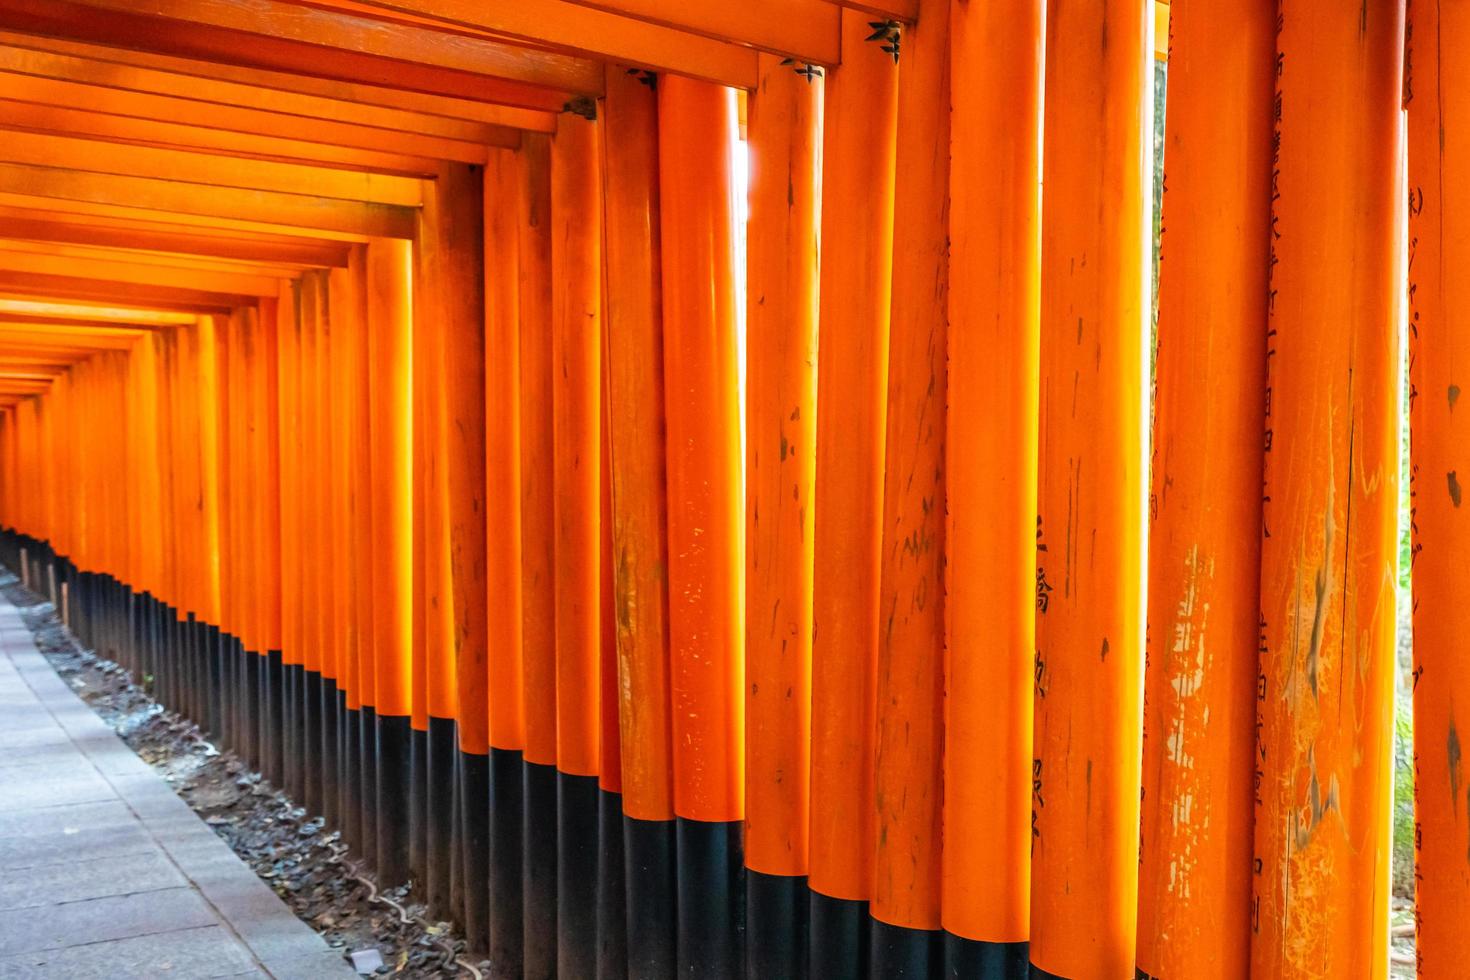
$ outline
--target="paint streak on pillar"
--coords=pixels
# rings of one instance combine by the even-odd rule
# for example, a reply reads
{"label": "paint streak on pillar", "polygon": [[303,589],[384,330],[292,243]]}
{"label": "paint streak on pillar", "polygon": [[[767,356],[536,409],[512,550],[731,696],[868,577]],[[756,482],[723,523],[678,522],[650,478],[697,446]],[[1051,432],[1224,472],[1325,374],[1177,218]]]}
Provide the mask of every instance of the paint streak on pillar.
{"label": "paint streak on pillar", "polygon": [[[873,768],[885,421],[891,286],[898,68],[891,55],[869,40],[868,16],[845,8],[842,13],[843,64],[827,73],[824,115],[817,444],[814,532],[810,886],[821,897],[864,902],[870,897],[873,848]],[[825,955],[814,919],[813,964]],[[844,960],[843,968],[858,969],[858,962]]]}
{"label": "paint streak on pillar", "polygon": [[739,822],[743,817],[744,742],[741,475],[734,253],[732,154],[737,134],[736,97],[731,89],[675,76],[659,78],[659,144],[663,293],[672,719],[675,811],[678,817],[679,876],[678,952],[681,972],[710,975],[739,969]]}
{"label": "paint streak on pillar", "polygon": [[878,922],[903,928],[905,934],[875,933],[873,970],[883,976],[923,968],[939,950],[924,933],[940,929],[942,791],[945,508],[945,449],[948,345],[949,69],[949,0],[921,0],[918,22],[904,32],[898,102],[893,276],[886,423],[874,789],[876,812],[872,915]]}
{"label": "paint streak on pillar", "polygon": [[1387,967],[1385,922],[1389,889],[1398,445],[1398,325],[1402,310],[1399,209],[1403,199],[1400,109],[1404,19],[1403,4],[1382,0],[1347,6],[1322,0],[1286,3],[1278,15],[1276,121],[1279,149],[1273,174],[1261,594],[1251,975],[1260,980],[1321,976],[1384,977]]}
{"label": "paint streak on pillar", "polygon": [[1126,977],[1134,968],[1140,771],[1144,552],[1143,535],[1148,316],[1147,216],[1152,63],[1150,3],[1085,0],[1048,6],[1043,167],[1047,219],[1042,230],[1040,424],[1037,536],[1031,962],[1046,974],[1080,980]]}
{"label": "paint streak on pillar", "polygon": [[626,867],[640,869],[627,879],[628,967],[634,977],[666,977],[674,972],[673,796],[669,656],[663,358],[657,98],[653,77],[609,68],[603,104],[606,286],[605,337],[614,619],[616,629],[621,782]]}
{"label": "paint streak on pillar", "polygon": [[777,56],[761,56],[759,85],[751,97],[748,126],[751,160],[747,346],[746,631],[747,684],[746,865],[769,875],[802,876],[807,871],[811,620],[813,548],[811,491],[815,473],[815,393],[822,80],[807,78]]}
{"label": "paint streak on pillar", "polygon": [[1167,187],[1161,267],[1149,575],[1147,664],[1137,966],[1148,976],[1231,979],[1248,973],[1253,764],[1239,749],[1254,740],[1260,539],[1261,438],[1265,388],[1266,267],[1270,202],[1270,110],[1274,49],[1274,3],[1207,0],[1172,11],[1166,135]]}
{"label": "paint streak on pillar", "polygon": [[1470,674],[1463,660],[1465,637],[1470,636],[1470,582],[1463,562],[1470,551],[1470,510],[1465,509],[1462,485],[1470,481],[1470,431],[1466,427],[1470,403],[1458,404],[1462,387],[1470,384],[1462,366],[1470,365],[1470,217],[1470,33],[1470,8],[1418,0],[1410,8],[1406,101],[1408,114],[1409,258],[1414,644],[1413,674],[1416,814],[1416,891],[1418,976],[1426,980],[1443,980],[1463,974],[1470,955],[1470,780],[1466,779],[1465,743],[1470,733]]}
{"label": "paint streak on pillar", "polygon": [[951,144],[947,499],[945,615],[947,619],[943,901],[943,926],[956,937],[990,943],[1023,943],[1029,938],[1030,828],[1035,606],[1035,539],[1040,297],[1040,138],[1044,0],[997,4],[973,0],[956,0],[951,9]]}

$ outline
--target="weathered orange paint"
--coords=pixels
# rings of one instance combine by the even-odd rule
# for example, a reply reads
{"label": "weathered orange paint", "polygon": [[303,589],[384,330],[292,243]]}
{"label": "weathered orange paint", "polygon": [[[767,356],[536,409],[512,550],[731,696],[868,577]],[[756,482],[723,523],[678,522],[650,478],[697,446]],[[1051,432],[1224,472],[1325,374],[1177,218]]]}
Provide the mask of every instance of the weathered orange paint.
{"label": "weathered orange paint", "polygon": [[1259,600],[1261,441],[1265,404],[1267,251],[1269,226],[1275,4],[1207,1],[1181,5],[1172,21],[1165,156],[1168,163],[1161,260],[1151,504],[1137,966],[1149,976],[1228,979],[1249,973],[1253,763],[1240,748],[1254,742]]}
{"label": "weathered orange paint", "polygon": [[1144,544],[1143,536],[1148,313],[1147,232],[1151,52],[1148,43],[1152,12],[1147,1],[1087,0],[1048,6],[1044,114],[1041,325],[1033,792],[1033,828],[1030,955],[1032,964],[1059,976],[1087,980],[1126,976],[1134,969],[1141,734]]}
{"label": "weathered orange paint", "polygon": [[659,82],[659,155],[664,341],[672,720],[675,810],[679,816],[705,821],[733,821],[743,817],[743,624],[741,616],[741,480],[735,324],[732,152],[737,123],[734,91],[669,75]]}
{"label": "weathered orange paint", "polygon": [[1399,322],[1403,292],[1399,207],[1403,199],[1401,100],[1404,5],[1384,0],[1353,6],[1306,0],[1288,5],[1277,18],[1277,133],[1280,138],[1273,187],[1258,696],[1251,974],[1260,980],[1323,976],[1385,977],[1390,838],[1398,468]]}
{"label": "weathered orange paint", "polygon": [[892,258],[898,69],[891,56],[869,41],[868,16],[846,8],[842,14],[844,63],[827,73],[825,85],[815,493],[813,606],[810,885],[817,892],[835,898],[862,900],[870,897],[874,835],[873,777],[884,450]]}
{"label": "weathered orange paint", "polygon": [[1464,639],[1470,632],[1464,561],[1470,547],[1470,527],[1461,511],[1460,475],[1470,473],[1462,408],[1456,411],[1462,383],[1461,366],[1470,362],[1470,283],[1463,271],[1470,254],[1470,112],[1470,12],[1460,5],[1416,1],[1410,6],[1405,93],[1408,128],[1410,418],[1413,617],[1416,856],[1415,866],[1418,976],[1424,980],[1445,980],[1462,974],[1470,956],[1470,834],[1470,783],[1465,782],[1457,705],[1470,704],[1470,676],[1463,659]]}
{"label": "weathered orange paint", "polygon": [[761,56],[758,86],[750,99],[748,125],[750,168],[747,293],[746,528],[746,807],[745,866],[766,874],[805,875],[808,868],[812,603],[814,550],[812,490],[815,476],[817,335],[823,84],[772,55]]}
{"label": "weathered orange paint", "polygon": [[605,208],[606,309],[604,315],[613,580],[618,660],[619,718],[624,813],[639,820],[667,820],[673,817],[668,614],[664,403],[658,148],[658,102],[655,90],[642,79],[610,66],[603,105]]}
{"label": "weathered orange paint", "polygon": [[554,562],[556,629],[557,764],[560,771],[576,775],[596,775],[600,767],[599,728],[600,679],[600,518],[602,271],[601,135],[598,122],[564,112],[551,143],[550,164],[551,191],[552,365]]}
{"label": "weathered orange paint", "polygon": [[966,939],[1012,943],[1029,938],[1031,756],[1035,603],[1035,535],[1039,349],[1040,143],[1044,0],[1000,4],[958,0],[951,5],[951,113],[950,246],[945,554],[946,678],[942,885],[942,926]]}

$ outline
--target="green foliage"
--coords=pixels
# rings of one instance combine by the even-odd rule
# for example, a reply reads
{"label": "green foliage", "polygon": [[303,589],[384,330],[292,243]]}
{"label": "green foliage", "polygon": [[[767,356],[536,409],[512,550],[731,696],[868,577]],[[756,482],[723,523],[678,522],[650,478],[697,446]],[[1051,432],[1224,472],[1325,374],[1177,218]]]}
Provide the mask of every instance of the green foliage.
{"label": "green foliage", "polygon": [[1394,893],[1402,897],[1413,897],[1414,847],[1414,783],[1413,760],[1413,723],[1408,698],[1399,701],[1395,722],[1394,743],[1394,792],[1392,838],[1392,884]]}

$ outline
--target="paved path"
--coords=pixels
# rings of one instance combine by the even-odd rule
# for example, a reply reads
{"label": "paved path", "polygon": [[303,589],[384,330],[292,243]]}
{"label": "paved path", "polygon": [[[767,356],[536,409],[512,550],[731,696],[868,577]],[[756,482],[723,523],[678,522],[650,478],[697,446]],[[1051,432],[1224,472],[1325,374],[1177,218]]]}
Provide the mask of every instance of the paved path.
{"label": "paved path", "polygon": [[291,911],[194,813],[153,769],[139,759],[67,686],[40,655],[16,608],[0,597],[0,978],[70,979],[272,977],[282,980],[331,980],[356,976],[343,959]]}

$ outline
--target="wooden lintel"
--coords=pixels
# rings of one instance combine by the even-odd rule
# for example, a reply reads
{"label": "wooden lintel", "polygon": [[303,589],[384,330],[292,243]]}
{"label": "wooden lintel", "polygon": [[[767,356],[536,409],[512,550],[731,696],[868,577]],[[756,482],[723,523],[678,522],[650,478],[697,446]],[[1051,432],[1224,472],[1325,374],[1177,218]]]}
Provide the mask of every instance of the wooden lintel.
{"label": "wooden lintel", "polygon": [[602,82],[601,66],[592,61],[473,38],[381,22],[269,0],[0,0],[0,20],[13,29],[171,55],[390,87],[555,112],[572,95],[600,95]]}
{"label": "wooden lintel", "polygon": [[0,163],[0,191],[21,195],[143,208],[164,213],[181,213],[214,218],[264,222],[291,228],[318,228],[374,237],[413,238],[416,225],[416,209],[266,191],[184,184],[162,179],[81,172],[26,164]]}

